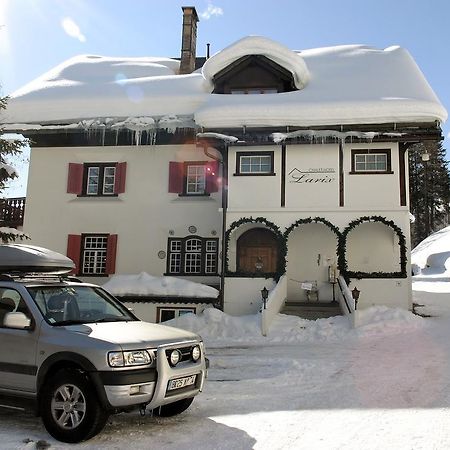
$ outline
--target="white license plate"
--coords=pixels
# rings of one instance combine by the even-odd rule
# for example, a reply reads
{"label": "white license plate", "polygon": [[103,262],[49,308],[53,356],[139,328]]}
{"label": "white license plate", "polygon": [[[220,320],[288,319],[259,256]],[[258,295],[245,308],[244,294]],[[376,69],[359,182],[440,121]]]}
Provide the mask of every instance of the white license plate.
{"label": "white license plate", "polygon": [[192,385],[194,384],[196,379],[196,375],[192,375],[192,376],[180,378],[178,379],[170,380],[168,386],[168,390],[180,389],[181,388]]}

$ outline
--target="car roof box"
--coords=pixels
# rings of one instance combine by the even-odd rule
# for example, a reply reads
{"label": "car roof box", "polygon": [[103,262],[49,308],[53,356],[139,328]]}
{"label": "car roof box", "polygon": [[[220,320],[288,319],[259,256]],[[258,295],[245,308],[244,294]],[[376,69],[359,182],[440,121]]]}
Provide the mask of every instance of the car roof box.
{"label": "car roof box", "polygon": [[66,274],[72,271],[75,267],[74,262],[69,258],[61,254],[48,249],[36,246],[21,244],[4,244],[0,246],[0,273],[41,273]]}

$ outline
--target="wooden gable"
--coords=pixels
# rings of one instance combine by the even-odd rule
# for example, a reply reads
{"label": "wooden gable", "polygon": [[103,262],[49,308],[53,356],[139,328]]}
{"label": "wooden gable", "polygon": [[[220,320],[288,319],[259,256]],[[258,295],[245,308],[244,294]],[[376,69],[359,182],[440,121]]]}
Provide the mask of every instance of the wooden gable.
{"label": "wooden gable", "polygon": [[292,73],[288,70],[266,57],[261,55],[249,55],[238,59],[215,75],[213,80],[214,84],[214,89],[213,93],[229,94],[234,90],[275,89],[279,92],[287,92],[297,90]]}

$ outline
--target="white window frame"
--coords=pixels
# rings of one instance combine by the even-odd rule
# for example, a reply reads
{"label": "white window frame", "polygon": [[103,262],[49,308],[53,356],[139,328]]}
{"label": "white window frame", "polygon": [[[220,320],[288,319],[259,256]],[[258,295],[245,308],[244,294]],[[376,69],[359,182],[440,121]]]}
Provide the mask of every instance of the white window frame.
{"label": "white window frame", "polygon": [[185,191],[186,195],[202,195],[206,194],[206,165],[197,163],[186,163],[186,169]]}
{"label": "white window frame", "polygon": [[105,275],[106,272],[108,241],[108,235],[98,235],[90,234],[88,235],[82,235],[81,262],[82,260],[81,275]]}
{"label": "white window frame", "polygon": [[169,238],[168,247],[167,274],[172,275],[216,275],[218,271],[218,238],[204,238],[197,236],[188,236],[183,238]]}

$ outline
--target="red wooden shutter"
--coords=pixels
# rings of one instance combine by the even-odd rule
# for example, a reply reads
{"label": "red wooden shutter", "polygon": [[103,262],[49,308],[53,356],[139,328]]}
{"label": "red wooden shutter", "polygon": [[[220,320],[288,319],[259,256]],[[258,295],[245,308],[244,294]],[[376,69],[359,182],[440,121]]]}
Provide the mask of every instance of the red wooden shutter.
{"label": "red wooden shutter", "polygon": [[73,261],[75,265],[75,269],[70,273],[76,274],[80,274],[80,267],[81,245],[81,235],[68,235],[67,256]]}
{"label": "red wooden shutter", "polygon": [[169,193],[183,193],[184,171],[184,163],[180,162],[175,162],[171,161],[169,164]]}
{"label": "red wooden shutter", "polygon": [[114,234],[108,236],[107,245],[107,249],[106,266],[105,270],[106,274],[113,274],[115,273],[116,261],[117,245],[117,241],[118,235]]}
{"label": "red wooden shutter", "polygon": [[115,176],[115,180],[114,193],[116,194],[120,194],[125,192],[125,188],[126,172],[127,163],[125,162],[121,162],[123,163],[117,163],[116,167]]}
{"label": "red wooden shutter", "polygon": [[83,173],[83,164],[69,163],[68,176],[67,189],[67,193],[70,193],[79,195],[82,193]]}
{"label": "red wooden shutter", "polygon": [[218,190],[218,171],[219,167],[217,161],[211,161],[206,164],[205,170],[206,168],[206,192],[208,193],[217,192]]}

